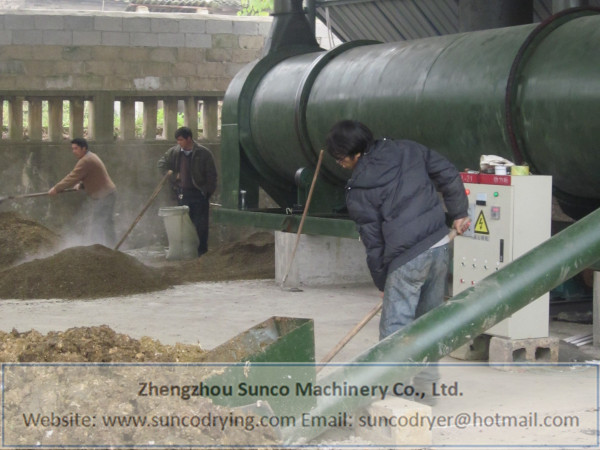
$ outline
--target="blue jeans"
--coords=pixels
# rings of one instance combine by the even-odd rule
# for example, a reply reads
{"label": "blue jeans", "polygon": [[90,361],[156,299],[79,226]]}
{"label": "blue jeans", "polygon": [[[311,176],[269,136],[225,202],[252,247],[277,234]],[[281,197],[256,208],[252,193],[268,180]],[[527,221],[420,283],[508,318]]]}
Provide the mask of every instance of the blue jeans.
{"label": "blue jeans", "polygon": [[449,261],[449,255],[448,244],[427,250],[394,271],[387,276],[384,293],[382,313],[379,327],[380,339],[383,339],[432,309],[442,304],[444,298]]}

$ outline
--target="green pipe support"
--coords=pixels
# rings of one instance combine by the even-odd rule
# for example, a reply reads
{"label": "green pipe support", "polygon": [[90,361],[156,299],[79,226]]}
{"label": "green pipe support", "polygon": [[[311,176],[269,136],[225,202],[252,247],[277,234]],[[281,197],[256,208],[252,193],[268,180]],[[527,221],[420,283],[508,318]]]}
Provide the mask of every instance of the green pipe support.
{"label": "green pipe support", "polygon": [[[405,381],[419,369],[408,365],[391,367],[384,363],[428,363],[435,362],[502,320],[508,317],[563,282],[600,260],[600,208],[479,283],[455,296],[443,305],[431,311],[390,336],[356,358],[352,363],[317,381],[318,384],[344,383],[362,385],[389,384],[399,381]],[[364,405],[368,400],[357,398],[320,397],[315,407],[310,411],[311,415],[334,415],[341,411],[352,411]],[[296,444],[318,436],[325,429],[300,427],[283,429],[286,442]]]}

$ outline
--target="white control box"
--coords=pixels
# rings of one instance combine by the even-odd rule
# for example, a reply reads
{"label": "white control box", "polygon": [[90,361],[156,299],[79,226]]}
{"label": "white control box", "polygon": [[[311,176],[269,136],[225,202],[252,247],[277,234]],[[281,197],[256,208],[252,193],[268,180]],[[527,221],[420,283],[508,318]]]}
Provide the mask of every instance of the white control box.
{"label": "white control box", "polygon": [[[469,200],[469,214],[471,218],[471,225],[468,231],[454,240],[453,296],[474,285],[551,237],[552,181],[551,176],[520,176],[477,174],[461,174]],[[486,333],[511,339],[539,338],[548,336],[549,316],[549,294],[547,293],[508,318],[489,329]]]}

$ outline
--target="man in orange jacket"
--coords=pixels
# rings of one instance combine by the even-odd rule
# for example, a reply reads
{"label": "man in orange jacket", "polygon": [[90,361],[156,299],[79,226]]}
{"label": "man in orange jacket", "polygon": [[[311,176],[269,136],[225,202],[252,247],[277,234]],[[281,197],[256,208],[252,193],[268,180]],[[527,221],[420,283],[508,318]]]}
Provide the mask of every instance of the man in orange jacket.
{"label": "man in orange jacket", "polygon": [[109,175],[104,164],[96,154],[89,151],[87,141],[82,138],[76,138],[71,141],[72,152],[78,160],[72,171],[48,191],[48,195],[54,196],[68,188],[84,189],[92,202],[92,211],[90,219],[89,232],[90,243],[99,243],[111,248],[116,242],[113,217],[116,198],[116,187]]}

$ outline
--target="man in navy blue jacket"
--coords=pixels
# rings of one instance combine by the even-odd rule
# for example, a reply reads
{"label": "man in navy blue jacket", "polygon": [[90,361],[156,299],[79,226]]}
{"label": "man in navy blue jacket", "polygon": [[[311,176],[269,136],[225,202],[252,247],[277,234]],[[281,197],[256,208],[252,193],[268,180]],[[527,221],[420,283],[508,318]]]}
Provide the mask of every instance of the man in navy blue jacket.
{"label": "man in navy blue jacket", "polygon": [[[458,234],[462,234],[469,226],[467,196],[459,173],[448,160],[436,152],[418,143],[407,140],[374,139],[371,131],[361,122],[346,120],[334,124],[326,137],[326,148],[341,166],[353,172],[346,186],[346,202],[351,219],[356,222],[361,239],[367,250],[367,263],[375,285],[383,293],[383,307],[379,330],[381,340],[443,302],[449,261],[449,239],[444,204]],[[441,201],[438,191],[443,195]]]}

